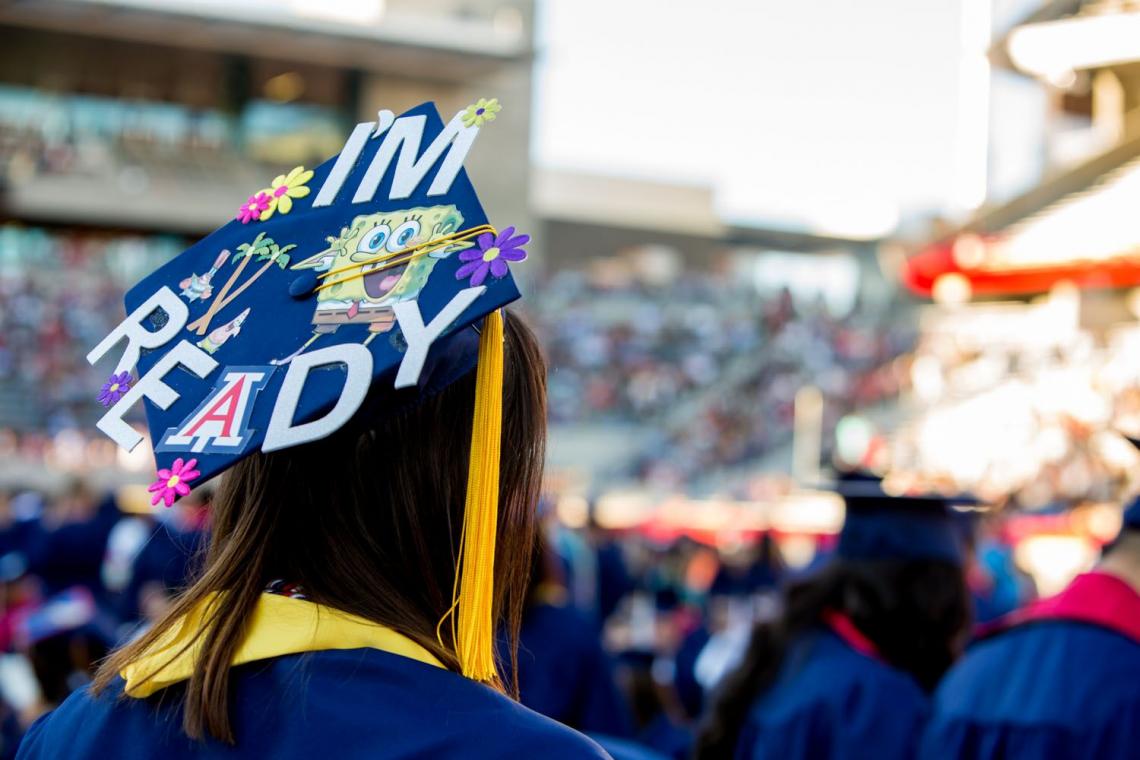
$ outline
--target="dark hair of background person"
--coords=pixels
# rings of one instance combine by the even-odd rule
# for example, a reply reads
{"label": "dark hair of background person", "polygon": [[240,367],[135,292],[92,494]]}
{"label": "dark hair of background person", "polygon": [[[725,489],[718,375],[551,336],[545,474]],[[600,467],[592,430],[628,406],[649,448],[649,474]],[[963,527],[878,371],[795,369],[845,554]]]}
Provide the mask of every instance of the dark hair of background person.
{"label": "dark hair of background person", "polygon": [[[183,727],[188,736],[236,742],[229,711],[231,661],[244,636],[251,613],[268,582],[278,578],[302,585],[309,600],[380,623],[415,640],[454,672],[459,670],[449,625],[440,626],[443,644],[437,640],[437,624],[451,605],[467,484],[476,372],[472,371],[434,396],[411,403],[400,412],[346,428],[323,440],[268,454],[258,452],[234,466],[224,478],[211,507],[212,535],[200,576],[149,632],[111,655],[95,676],[95,693],[106,691],[126,665],[136,660],[180,618],[213,593],[223,594],[201,635],[203,652],[185,689]],[[513,313],[505,321],[500,501],[495,561],[494,618],[510,639],[510,659],[514,661],[536,530],[534,510],[539,494],[544,460],[546,427],[546,365],[533,332]],[[495,686],[516,696],[517,685],[499,683]]]}
{"label": "dark hair of background person", "polygon": [[97,662],[106,656],[109,648],[101,636],[81,631],[67,631],[36,642],[28,647],[27,655],[30,662],[44,702],[53,707],[62,703],[74,689],[76,674],[88,675]]}
{"label": "dark hair of background person", "polygon": [[757,698],[777,680],[788,647],[797,636],[821,624],[821,614],[828,609],[846,614],[861,633],[871,639],[886,662],[911,674],[925,690],[932,690],[963,648],[970,624],[970,602],[961,567],[942,561],[836,561],[814,576],[787,587],[781,619],[756,626],[742,664],[723,680],[697,738],[695,758],[732,758],[746,717]]}

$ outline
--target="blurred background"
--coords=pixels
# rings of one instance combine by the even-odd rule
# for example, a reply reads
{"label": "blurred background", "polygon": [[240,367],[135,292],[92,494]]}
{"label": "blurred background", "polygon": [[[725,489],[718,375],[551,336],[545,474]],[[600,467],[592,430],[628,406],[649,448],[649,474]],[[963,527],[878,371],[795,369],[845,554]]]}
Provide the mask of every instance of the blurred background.
{"label": "blurred background", "polygon": [[971,575],[979,621],[1062,587],[1115,535],[1137,455],[1119,433],[1140,411],[1140,1],[886,0],[847,2],[520,0],[0,0],[0,580],[4,585],[0,678],[7,733],[82,682],[89,663],[165,607],[207,525],[208,485],[172,510],[152,509],[144,491],[154,464],[148,446],[126,455],[95,431],[94,393],[108,372],[86,365],[85,353],[122,318],[125,288],[225,221],[264,178],[335,154],[355,122],[431,100],[451,114],[480,97],[497,97],[504,107],[466,163],[489,214],[534,235],[521,304],[548,351],[551,429],[545,514],[554,575],[603,636],[639,732],[682,728],[723,666],[711,655],[700,669],[685,659],[738,622],[770,614],[774,584],[821,561],[843,520],[842,501],[820,487],[836,469],[865,468],[980,496],[985,506],[970,519]]}

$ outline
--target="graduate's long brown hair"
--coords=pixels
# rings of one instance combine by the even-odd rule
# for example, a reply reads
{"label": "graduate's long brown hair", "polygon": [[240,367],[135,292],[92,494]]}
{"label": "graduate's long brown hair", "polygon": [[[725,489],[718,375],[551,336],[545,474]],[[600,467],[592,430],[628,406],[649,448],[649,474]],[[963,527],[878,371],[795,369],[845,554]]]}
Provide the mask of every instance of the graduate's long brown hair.
{"label": "graduate's long brown hair", "polygon": [[[368,429],[343,430],[324,440],[268,454],[256,453],[233,467],[224,478],[212,508],[212,537],[200,576],[148,633],[114,653],[101,667],[93,684],[97,694],[112,685],[120,672],[209,594],[222,593],[222,601],[201,635],[205,650],[184,690],[184,729],[189,736],[235,742],[229,707],[231,659],[243,639],[251,613],[268,581],[282,579],[303,585],[308,599],[383,624],[417,641],[454,672],[459,670],[448,625],[442,626],[443,646],[437,639],[437,624],[451,604],[466,489],[476,375],[473,371],[434,396],[377,420]],[[505,322],[500,502],[495,561],[495,619],[509,638],[510,666],[500,671],[512,673],[535,536],[535,512],[544,460],[546,425],[546,366],[533,333],[513,314]],[[498,684],[502,690],[516,693],[514,684]]]}

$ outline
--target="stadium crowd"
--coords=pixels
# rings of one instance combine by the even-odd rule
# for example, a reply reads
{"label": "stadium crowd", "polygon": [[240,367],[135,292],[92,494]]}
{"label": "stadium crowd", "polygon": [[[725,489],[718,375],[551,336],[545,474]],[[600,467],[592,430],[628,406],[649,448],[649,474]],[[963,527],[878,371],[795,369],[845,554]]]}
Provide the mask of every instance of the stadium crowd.
{"label": "stadium crowd", "polygon": [[895,397],[900,389],[900,374],[892,363],[913,345],[916,331],[888,315],[856,306],[852,313],[835,316],[822,301],[797,301],[787,289],[774,296],[760,294],[750,283],[715,272],[688,272],[665,285],[631,279],[618,284],[601,282],[584,272],[562,271],[541,286],[543,295],[531,306],[549,354],[551,419],[556,423],[655,421],[654,439],[631,465],[639,479],[677,486],[703,473],[757,459],[789,440],[794,422],[794,397],[804,385],[816,385],[824,395],[823,425],[829,434],[843,415]]}

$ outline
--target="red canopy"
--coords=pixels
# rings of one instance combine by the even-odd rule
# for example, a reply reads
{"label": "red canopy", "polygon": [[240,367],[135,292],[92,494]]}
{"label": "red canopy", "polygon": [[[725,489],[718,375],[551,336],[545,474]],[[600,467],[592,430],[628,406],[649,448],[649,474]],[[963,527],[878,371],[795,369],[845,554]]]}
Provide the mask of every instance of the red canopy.
{"label": "red canopy", "polygon": [[931,297],[936,283],[940,277],[950,274],[960,274],[969,282],[972,294],[996,296],[1005,295],[1019,295],[1046,292],[1058,283],[1068,281],[1083,289],[1130,287],[1140,285],[1140,260],[1133,258],[1117,258],[1097,261],[1075,260],[1055,265],[1037,267],[979,268],[963,268],[956,262],[953,252],[956,238],[930,245],[906,261],[901,271],[901,281],[916,295],[927,298]]}

